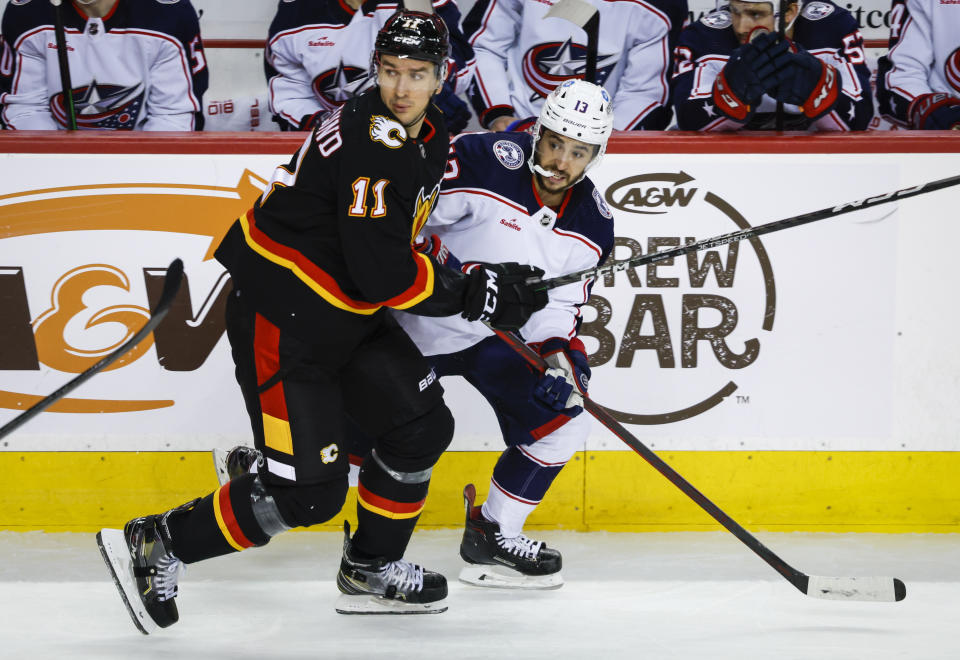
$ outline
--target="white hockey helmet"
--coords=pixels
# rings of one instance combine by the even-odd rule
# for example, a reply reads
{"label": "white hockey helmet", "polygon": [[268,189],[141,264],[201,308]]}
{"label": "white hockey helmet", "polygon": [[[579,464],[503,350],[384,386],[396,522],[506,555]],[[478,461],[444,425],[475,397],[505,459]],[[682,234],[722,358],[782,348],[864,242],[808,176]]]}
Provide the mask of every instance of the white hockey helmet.
{"label": "white hockey helmet", "polygon": [[560,135],[599,147],[595,156],[587,165],[578,182],[584,177],[589,169],[600,161],[605,152],[606,146],[613,129],[614,116],[611,99],[607,91],[601,86],[578,79],[569,79],[554,89],[545,100],[538,119],[533,129],[533,150],[527,164],[535,172],[534,161],[542,128],[546,128]]}

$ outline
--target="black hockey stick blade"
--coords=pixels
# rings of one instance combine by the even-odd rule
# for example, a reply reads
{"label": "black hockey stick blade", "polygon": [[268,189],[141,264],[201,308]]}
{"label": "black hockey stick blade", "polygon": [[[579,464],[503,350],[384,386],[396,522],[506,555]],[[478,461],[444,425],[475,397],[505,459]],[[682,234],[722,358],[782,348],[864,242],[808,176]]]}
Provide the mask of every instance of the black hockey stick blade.
{"label": "black hockey stick blade", "polygon": [[[792,567],[741,526],[615,420],[609,412],[590,398],[584,396],[584,409],[645,460],[693,501],[804,594],[817,598],[834,600],[888,602],[904,600],[906,593],[905,584],[897,578],[879,577],[832,577],[810,576]],[[548,367],[543,358],[515,334],[490,328],[538,371],[542,372]]]}
{"label": "black hockey stick blade", "polygon": [[685,255],[694,252],[752,238],[782,230],[904,199],[960,184],[960,175],[925,183],[888,193],[853,201],[752,227],[691,243],[667,250],[640,255],[626,260],[610,262],[595,268],[579,271],[538,282],[534,277],[527,284],[536,285],[537,290],[548,290],[576,282]]}
{"label": "black hockey stick blade", "polygon": [[596,71],[599,31],[599,13],[596,7],[582,0],[559,0],[545,13],[544,18],[560,18],[566,20],[583,29],[587,36],[587,48],[584,75],[584,80],[596,84]]}
{"label": "black hockey stick blade", "polygon": [[178,257],[168,267],[161,295],[149,319],[131,338],[114,351],[7,423],[0,427],[0,438],[3,438],[49,407],[101,371],[115,362],[141,342],[162,322],[179,290],[183,273],[183,263]]}
{"label": "black hockey stick blade", "polygon": [[72,90],[72,85],[68,58],[66,38],[63,16],[62,0],[49,0],[54,7],[55,19],[55,37],[63,100],[63,105],[66,115],[68,130],[77,130],[76,113]]}

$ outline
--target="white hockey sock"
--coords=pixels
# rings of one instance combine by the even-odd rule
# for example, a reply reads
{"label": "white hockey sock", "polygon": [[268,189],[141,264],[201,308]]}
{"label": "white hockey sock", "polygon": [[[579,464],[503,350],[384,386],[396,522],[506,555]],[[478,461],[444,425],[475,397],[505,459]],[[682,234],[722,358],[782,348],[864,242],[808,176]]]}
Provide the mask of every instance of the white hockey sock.
{"label": "white hockey sock", "polygon": [[489,494],[482,506],[482,514],[486,519],[499,524],[501,535],[506,538],[512,538],[518,536],[522,532],[525,521],[529,514],[535,509],[537,504],[520,501],[506,494],[492,482]]}

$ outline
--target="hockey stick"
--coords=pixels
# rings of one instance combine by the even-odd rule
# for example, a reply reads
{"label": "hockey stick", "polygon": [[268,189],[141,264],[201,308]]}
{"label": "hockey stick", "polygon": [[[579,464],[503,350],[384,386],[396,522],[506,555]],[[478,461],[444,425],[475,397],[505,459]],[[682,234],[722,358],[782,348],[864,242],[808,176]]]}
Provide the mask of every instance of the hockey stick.
{"label": "hockey stick", "polygon": [[64,108],[67,115],[67,130],[77,130],[76,116],[68,58],[65,29],[63,18],[62,0],[49,0],[54,7],[55,19],[55,34]]}
{"label": "hockey stick", "polygon": [[[785,14],[788,7],[789,7],[788,0],[779,0],[779,12],[777,30],[780,41],[785,41],[786,23]],[[781,133],[784,129],[785,118],[784,115],[784,102],[778,98],[776,103],[775,126],[775,130]]]}
{"label": "hockey stick", "polygon": [[[548,290],[583,280],[658,262],[708,248],[720,246],[852,212],[861,210],[942,189],[960,184],[960,175],[922,184],[912,187],[868,198],[850,202],[744,229],[659,252],[650,253],[588,269],[540,281],[537,290]],[[531,279],[526,282],[531,285],[538,285],[537,279]]]}
{"label": "hockey stick", "polygon": [[582,0],[559,0],[545,13],[544,18],[556,17],[566,20],[583,29],[587,36],[587,48],[584,75],[584,80],[596,84],[596,71],[598,51],[599,25],[599,13],[596,7]]}
{"label": "hockey stick", "polygon": [[[900,579],[885,577],[836,577],[810,576],[792,567],[724,512],[658,456],[630,433],[601,406],[588,397],[584,395],[584,409],[605,426],[646,461],[800,591],[809,596],[830,600],[890,602],[904,600],[906,593],[905,585]],[[513,333],[490,328],[538,371],[542,372],[548,367],[543,358]]]}
{"label": "hockey stick", "polygon": [[161,295],[151,315],[142,328],[117,349],[49,395],[4,425],[0,429],[0,438],[4,437],[18,428],[120,358],[142,341],[157,327],[166,315],[179,289],[183,272],[183,262],[178,258],[171,263],[167,270]]}

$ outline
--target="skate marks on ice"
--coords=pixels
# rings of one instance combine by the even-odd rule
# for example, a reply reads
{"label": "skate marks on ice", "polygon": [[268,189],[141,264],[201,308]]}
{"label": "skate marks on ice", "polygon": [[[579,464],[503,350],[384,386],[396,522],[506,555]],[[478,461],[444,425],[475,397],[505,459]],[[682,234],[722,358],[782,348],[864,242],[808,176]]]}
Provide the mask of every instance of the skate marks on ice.
{"label": "skate marks on ice", "polygon": [[[757,657],[837,659],[955,658],[960,639],[955,624],[955,604],[960,598],[960,575],[955,570],[955,557],[960,555],[960,535],[833,535],[765,534],[790,560],[827,574],[846,568],[880,573],[899,572],[912,588],[909,599],[899,603],[852,603],[810,599],[792,589],[725,534],[588,534],[536,532],[564,553],[566,585],[554,591],[521,591],[478,588],[450,580],[449,611],[434,616],[341,616],[334,612],[341,537],[338,533],[294,534],[275,539],[268,548],[190,566],[180,582],[180,623],[146,638],[132,627],[91,534],[0,534],[0,658],[224,658],[373,658],[464,659],[502,656],[533,658],[730,658]],[[454,577],[464,565],[455,554],[461,536],[457,530],[416,532],[408,556]]]}

